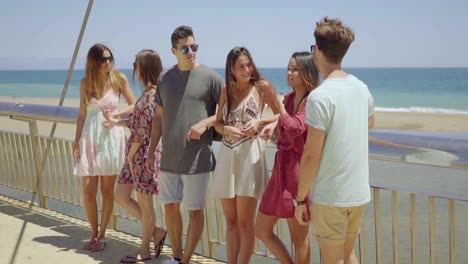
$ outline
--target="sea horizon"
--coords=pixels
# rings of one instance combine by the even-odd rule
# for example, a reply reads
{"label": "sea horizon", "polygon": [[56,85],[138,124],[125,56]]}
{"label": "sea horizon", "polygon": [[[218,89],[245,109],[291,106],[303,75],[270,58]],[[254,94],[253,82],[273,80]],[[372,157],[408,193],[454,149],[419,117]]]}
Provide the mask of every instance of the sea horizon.
{"label": "sea horizon", "polygon": [[[376,104],[376,111],[393,112],[451,113],[456,114],[468,114],[468,67],[346,67],[345,70],[356,76],[367,84]],[[68,72],[68,69],[54,69],[48,70],[36,69],[34,70],[0,70],[0,96],[15,97],[60,98]],[[286,82],[286,68],[274,67],[263,67],[258,69],[266,79],[273,83],[278,92],[285,94],[291,91]],[[84,69],[74,69],[71,78],[66,98],[79,98],[79,81],[84,77]],[[132,80],[133,69],[118,69],[126,75],[136,96],[142,92],[137,81]],[[224,68],[212,68],[217,72],[224,77]]]}

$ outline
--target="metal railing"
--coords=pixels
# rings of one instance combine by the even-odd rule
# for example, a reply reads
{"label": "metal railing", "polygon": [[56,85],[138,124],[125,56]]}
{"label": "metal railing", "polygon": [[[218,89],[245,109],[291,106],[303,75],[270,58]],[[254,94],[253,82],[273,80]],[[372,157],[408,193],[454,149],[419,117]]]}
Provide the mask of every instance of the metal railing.
{"label": "metal railing", "polygon": [[[373,203],[370,204],[357,249],[362,263],[400,263],[400,261],[414,263],[460,263],[460,255],[464,253],[463,244],[468,236],[467,217],[463,215],[456,215],[456,211],[462,211],[467,206],[468,198],[454,195],[437,194],[399,187],[381,186],[373,184]],[[83,206],[81,194],[81,177],[75,177],[72,173],[74,165],[71,140],[38,135],[37,121],[68,123],[74,123],[79,109],[71,107],[17,104],[0,102],[0,116],[28,122],[29,126],[29,134],[4,130],[0,130],[0,184],[37,195],[42,207],[47,208],[47,198],[53,199],[67,203]],[[463,173],[467,168],[468,140],[447,140],[445,145],[441,140],[428,137],[419,140],[422,146],[418,146],[389,132],[376,131],[371,134],[370,157],[374,159],[407,163],[430,164],[435,161],[435,166],[459,169]],[[220,201],[207,200],[206,215],[206,225],[201,242],[202,254],[208,257],[216,257],[216,246],[225,246],[225,224]],[[285,230],[286,221],[281,220],[275,230],[282,240],[287,242],[292,253],[292,245]],[[114,212],[115,216],[111,224],[114,229],[119,228],[117,217],[134,219],[124,210],[116,205]],[[255,247],[255,254],[269,258],[273,257],[269,251],[258,240]],[[165,226],[164,209],[155,198],[158,222]],[[272,168],[275,149],[270,147],[266,149],[268,168]],[[401,249],[400,239],[409,233],[409,252]],[[448,235],[448,241],[444,244],[445,237],[439,233],[441,229]],[[427,224],[426,232],[421,232],[422,223]],[[437,248],[443,249],[448,254],[438,254]],[[421,233],[427,233],[427,239],[419,238]],[[416,208],[426,208],[427,212],[417,211]],[[438,208],[442,201],[449,203]],[[407,195],[408,202],[401,205]],[[401,219],[408,218],[406,225]],[[437,149],[427,148],[436,145]],[[390,205],[382,204],[389,200]],[[390,229],[392,234],[386,236]],[[185,214],[184,221],[188,220]]]}

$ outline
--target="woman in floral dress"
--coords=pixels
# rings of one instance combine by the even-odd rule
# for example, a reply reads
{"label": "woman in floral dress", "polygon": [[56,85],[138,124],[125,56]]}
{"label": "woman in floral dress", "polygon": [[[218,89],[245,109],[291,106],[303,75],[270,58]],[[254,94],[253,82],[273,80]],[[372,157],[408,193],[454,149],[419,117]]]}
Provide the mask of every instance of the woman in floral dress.
{"label": "woman in floral dress", "polygon": [[[158,147],[155,154],[156,158],[156,172],[152,173],[146,169],[145,164],[150,141],[152,122],[153,116],[156,106],[154,99],[157,87],[156,86],[159,76],[162,71],[162,65],[160,57],[158,53],[152,50],[147,49],[139,52],[136,56],[134,67],[134,76],[140,81],[144,88],[142,95],[137,101],[133,112],[129,119],[125,120],[121,119],[116,119],[113,115],[108,116],[108,120],[115,125],[129,126],[131,134],[128,140],[126,155],[127,158],[118,180],[118,184],[115,197],[116,201],[131,214],[141,221],[142,225],[142,242],[138,251],[133,254],[126,255],[120,261],[124,263],[134,263],[151,259],[150,248],[150,242],[152,238],[155,244],[156,259],[163,248],[166,231],[160,228],[156,227],[156,217],[153,205],[153,196],[159,193],[159,166],[161,155],[161,149]],[[136,190],[137,194],[137,202],[131,196],[132,190]]]}

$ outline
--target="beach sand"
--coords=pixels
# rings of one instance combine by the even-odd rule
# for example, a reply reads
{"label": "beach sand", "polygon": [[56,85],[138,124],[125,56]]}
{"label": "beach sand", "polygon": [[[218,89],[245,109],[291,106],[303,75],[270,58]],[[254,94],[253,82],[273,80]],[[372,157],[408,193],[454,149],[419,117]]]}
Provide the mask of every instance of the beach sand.
{"label": "beach sand", "polygon": [[[376,124],[375,129],[402,130],[407,130],[431,132],[468,132],[468,114],[425,113],[405,112],[376,112]],[[59,98],[39,98],[17,97],[0,97],[0,102],[10,102],[36,104],[54,105],[58,105]],[[8,117],[0,117],[1,128],[6,130],[28,132],[29,128],[27,122],[12,120]],[[75,131],[75,124],[58,124],[55,136],[61,138],[73,139]],[[45,122],[39,122],[38,124],[40,135],[49,135],[53,123]],[[67,106],[79,107],[79,99],[73,99],[65,99],[64,105]],[[124,107],[126,103],[122,103],[121,106]]]}
{"label": "beach sand", "polygon": [[436,113],[426,113],[404,112],[376,112],[376,129],[407,130],[437,132],[468,132],[468,114],[458,114]]}

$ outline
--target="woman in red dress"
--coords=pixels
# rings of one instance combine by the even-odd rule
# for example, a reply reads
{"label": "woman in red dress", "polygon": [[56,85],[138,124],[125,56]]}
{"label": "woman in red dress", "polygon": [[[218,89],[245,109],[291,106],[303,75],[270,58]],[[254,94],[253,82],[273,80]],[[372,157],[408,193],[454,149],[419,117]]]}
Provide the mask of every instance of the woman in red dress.
{"label": "woman in red dress", "polygon": [[[318,86],[319,78],[318,71],[315,67],[311,52],[295,52],[289,61],[287,75],[287,83],[293,90],[284,97],[284,106],[280,96],[276,96],[274,89],[263,91],[267,101],[274,112],[280,115],[278,122],[266,125],[262,132],[263,139],[270,139],[275,130],[277,134],[277,150],[273,171],[261,200],[255,228],[256,236],[262,241],[281,263],[310,263],[310,249],[308,237],[308,226],[299,224],[294,217],[295,208],[293,202],[297,193],[299,177],[299,164],[306,140],[307,132],[307,127],[304,122],[306,115],[306,99],[309,92]],[[287,218],[291,238],[295,248],[295,259],[292,258],[282,241],[274,234],[273,229],[279,218]]]}

